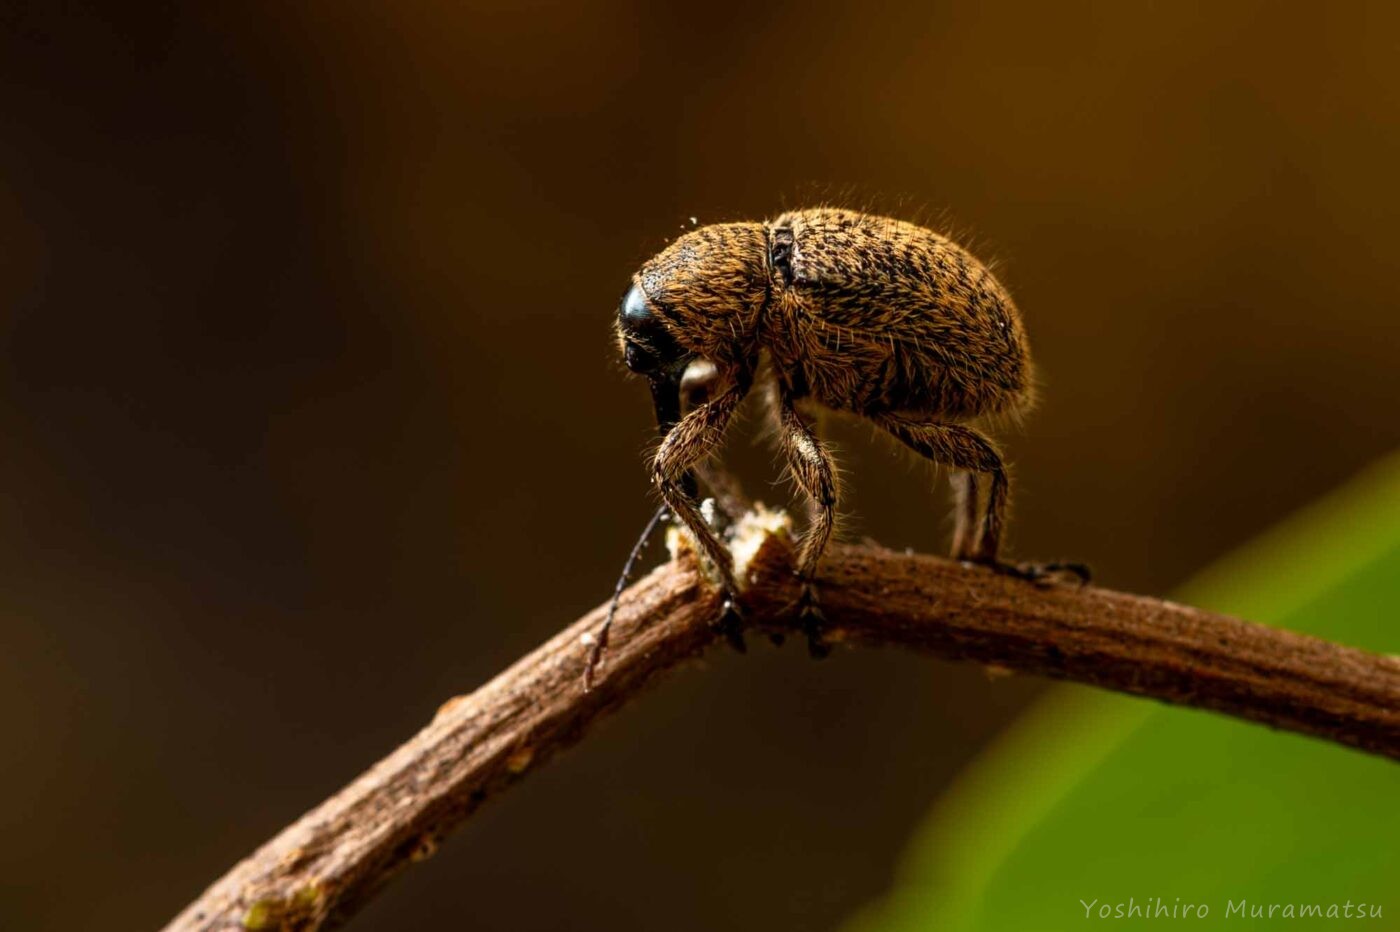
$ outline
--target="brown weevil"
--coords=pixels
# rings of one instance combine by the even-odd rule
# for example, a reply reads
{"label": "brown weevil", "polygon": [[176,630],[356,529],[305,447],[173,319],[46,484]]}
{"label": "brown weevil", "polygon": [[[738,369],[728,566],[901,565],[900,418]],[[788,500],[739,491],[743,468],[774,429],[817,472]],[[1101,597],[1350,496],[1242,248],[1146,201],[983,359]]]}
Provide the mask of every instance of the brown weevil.
{"label": "brown weevil", "polygon": [[[621,302],[615,329],[626,366],[649,380],[661,439],[652,462],[652,478],[667,508],[687,527],[721,583],[729,622],[736,624],[737,596],[731,556],[698,507],[694,469],[716,450],[737,407],[755,384],[765,389],[787,467],[809,504],[810,520],[799,547],[795,569],[802,582],[800,612],[814,652],[823,651],[814,575],[833,528],[839,493],[834,461],[803,410],[812,404],[866,418],[920,455],[951,470],[957,502],[952,557],[1027,576],[1037,571],[1003,566],[998,556],[1010,491],[1007,472],[997,446],[973,425],[981,418],[1015,416],[1030,407],[1034,394],[1032,367],[1024,325],[1010,296],[984,265],[948,238],[911,223],[842,209],[820,208],[784,213],[772,221],[714,224],[687,232],[641,267]],[[682,416],[682,378],[697,359],[709,361],[714,372],[704,400]]]}

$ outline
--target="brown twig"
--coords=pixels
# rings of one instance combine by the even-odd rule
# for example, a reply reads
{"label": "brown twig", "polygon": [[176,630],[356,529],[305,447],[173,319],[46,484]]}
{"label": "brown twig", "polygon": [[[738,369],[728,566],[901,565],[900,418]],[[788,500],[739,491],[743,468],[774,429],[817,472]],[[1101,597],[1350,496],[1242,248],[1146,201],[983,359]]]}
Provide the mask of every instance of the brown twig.
{"label": "brown twig", "polygon": [[[819,582],[834,643],[910,648],[1209,709],[1400,759],[1400,661],[1168,602],[1089,587],[1042,586],[949,561],[865,547],[833,547]],[[432,854],[441,838],[487,798],[577,739],[596,718],[640,692],[651,679],[713,644],[716,598],[688,557],[664,565],[629,590],[616,617],[613,645],[590,692],[580,679],[590,651],[586,635],[600,623],[604,609],[596,609],[475,692],[446,703],[428,726],[332,798],[318,806],[235,867],[175,919],[167,929],[310,929],[342,923],[398,868]],[[744,604],[751,627],[775,632],[793,630],[789,611],[797,595],[784,536],[767,536],[748,568]]]}

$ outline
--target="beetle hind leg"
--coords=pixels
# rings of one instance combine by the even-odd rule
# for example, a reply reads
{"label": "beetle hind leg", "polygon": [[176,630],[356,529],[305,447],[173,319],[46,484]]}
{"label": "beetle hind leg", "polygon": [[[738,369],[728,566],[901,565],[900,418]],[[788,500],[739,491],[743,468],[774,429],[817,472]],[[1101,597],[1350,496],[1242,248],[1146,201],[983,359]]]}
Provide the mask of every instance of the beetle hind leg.
{"label": "beetle hind leg", "polygon": [[979,487],[977,473],[966,470],[954,470],[950,476],[950,481],[954,494],[954,516],[955,522],[951,550],[952,558],[959,561],[971,560],[977,536],[977,524],[979,512]]}
{"label": "beetle hind leg", "polygon": [[[932,421],[921,421],[905,415],[883,414],[874,418],[879,425],[906,446],[927,459],[958,471],[952,478],[958,501],[953,558],[997,566],[1001,539],[1009,497],[1009,481],[1002,457],[990,440],[971,428]],[[978,476],[987,476],[989,480],[985,508],[978,507]]]}
{"label": "beetle hind leg", "polygon": [[[1053,583],[1073,579],[1081,585],[1089,581],[1090,571],[1084,564],[1066,562],[1012,565],[1000,562],[999,553],[1009,499],[1009,480],[1003,460],[990,440],[972,428],[910,418],[906,415],[886,414],[875,417],[877,423],[907,447],[934,462],[955,469],[952,478],[956,501],[956,519],[952,551],[953,559],[985,565],[998,572],[1037,583]],[[979,478],[988,477],[988,493],[984,509],[979,502]]]}

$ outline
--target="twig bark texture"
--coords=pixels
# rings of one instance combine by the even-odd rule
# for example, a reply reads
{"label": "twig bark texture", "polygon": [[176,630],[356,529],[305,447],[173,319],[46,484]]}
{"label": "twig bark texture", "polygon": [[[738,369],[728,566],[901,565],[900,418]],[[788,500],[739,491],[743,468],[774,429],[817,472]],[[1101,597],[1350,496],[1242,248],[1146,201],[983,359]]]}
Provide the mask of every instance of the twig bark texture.
{"label": "twig bark texture", "polygon": [[[1213,710],[1400,759],[1400,661],[1168,602],[1089,587],[1042,586],[933,557],[901,554],[872,547],[833,547],[819,580],[834,643],[911,648]],[[168,930],[315,929],[341,924],[398,868],[432,854],[442,837],[490,796],[577,739],[596,718],[640,692],[649,680],[714,643],[715,596],[688,557],[662,566],[627,592],[616,619],[610,649],[591,692],[582,689],[582,672],[589,653],[585,635],[599,625],[604,609],[597,609],[470,695],[447,702],[428,726],[371,769],[246,858],[170,923]],[[781,536],[771,536],[750,564],[744,606],[753,629],[794,634],[789,609],[797,599],[790,552]]]}

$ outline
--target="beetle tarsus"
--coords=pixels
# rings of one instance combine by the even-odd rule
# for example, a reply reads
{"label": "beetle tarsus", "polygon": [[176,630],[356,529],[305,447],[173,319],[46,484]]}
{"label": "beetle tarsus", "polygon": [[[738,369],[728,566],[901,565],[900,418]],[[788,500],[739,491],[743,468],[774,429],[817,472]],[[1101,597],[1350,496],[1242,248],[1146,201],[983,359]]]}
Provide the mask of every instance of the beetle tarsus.
{"label": "beetle tarsus", "polygon": [[1016,564],[1003,563],[999,561],[971,561],[971,565],[982,566],[997,573],[1030,582],[1036,585],[1046,587],[1058,584],[1073,584],[1082,587],[1090,582],[1092,575],[1090,568],[1084,563],[1055,561],[1041,563],[1027,562]]}
{"label": "beetle tarsus", "polygon": [[744,622],[743,615],[736,597],[731,594],[726,596],[722,604],[720,614],[715,623],[716,627],[734,650],[740,653],[747,653],[747,645],[744,638]]}
{"label": "beetle tarsus", "polygon": [[826,618],[820,607],[814,585],[810,582],[804,582],[797,608],[799,624],[807,640],[809,655],[814,659],[823,659],[830,655],[831,648],[825,637],[827,627]]}

